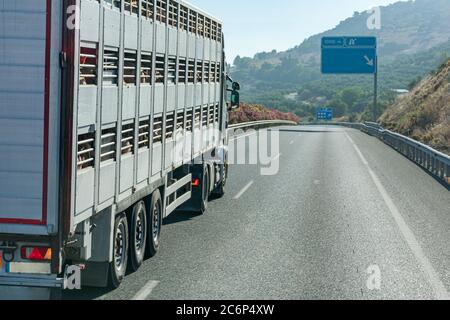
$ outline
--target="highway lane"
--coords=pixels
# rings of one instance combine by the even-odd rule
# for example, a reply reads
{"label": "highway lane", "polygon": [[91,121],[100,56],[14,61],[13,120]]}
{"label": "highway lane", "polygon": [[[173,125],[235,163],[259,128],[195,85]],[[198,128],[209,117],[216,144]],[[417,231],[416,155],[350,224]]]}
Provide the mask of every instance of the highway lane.
{"label": "highway lane", "polygon": [[[279,172],[273,176],[261,176],[259,166],[236,165],[231,168],[226,197],[209,203],[209,212],[204,216],[196,216],[180,213],[171,216],[165,223],[163,230],[163,246],[157,257],[147,261],[137,273],[128,275],[120,289],[113,291],[90,289],[64,295],[69,299],[262,299],[433,299],[445,297],[450,289],[449,260],[450,192],[411,162],[378,140],[355,130],[333,127],[289,127],[280,129]],[[381,290],[375,290],[367,284],[369,277],[368,271],[380,270]]]}

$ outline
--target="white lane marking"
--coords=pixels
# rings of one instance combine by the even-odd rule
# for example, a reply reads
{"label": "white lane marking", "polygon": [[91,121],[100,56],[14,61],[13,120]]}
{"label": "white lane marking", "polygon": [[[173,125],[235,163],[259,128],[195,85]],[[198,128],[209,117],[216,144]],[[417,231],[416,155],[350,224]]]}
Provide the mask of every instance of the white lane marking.
{"label": "white lane marking", "polygon": [[377,176],[370,167],[366,159],[351,137],[350,137],[346,131],[346,136],[367,168],[371,177],[383,199],[390,211],[399,229],[408,245],[415,256],[421,267],[427,277],[430,284],[432,287],[438,300],[449,300],[450,298],[445,286],[440,279],[437,273],[428,259],[419,243],[411,230],[403,218],[400,212]]}
{"label": "white lane marking", "polygon": [[254,183],[254,181],[252,180],[232,199],[237,200],[242,197],[242,196]]}
{"label": "white lane marking", "polygon": [[132,300],[139,301],[143,301],[147,299],[150,295],[154,289],[159,283],[159,281],[149,281],[133,298]]}
{"label": "white lane marking", "polygon": [[273,161],[278,160],[281,156],[282,155],[280,152],[279,154],[273,157],[272,160]]}

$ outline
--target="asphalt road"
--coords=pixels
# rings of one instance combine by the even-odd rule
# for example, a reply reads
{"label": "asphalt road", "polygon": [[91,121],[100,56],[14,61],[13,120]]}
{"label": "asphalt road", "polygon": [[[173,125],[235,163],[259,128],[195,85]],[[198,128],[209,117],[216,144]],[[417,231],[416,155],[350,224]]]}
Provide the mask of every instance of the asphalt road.
{"label": "asphalt road", "polygon": [[271,176],[262,176],[258,165],[232,165],[225,198],[211,201],[206,216],[195,216],[177,212],[165,222],[162,239],[162,248],[158,256],[145,262],[139,271],[127,276],[122,286],[114,291],[90,289],[64,295],[68,299],[193,299],[446,299],[450,290],[450,206],[450,192],[417,166],[377,139],[355,130],[333,127],[281,127],[279,153],[272,155],[280,161],[278,174]]}

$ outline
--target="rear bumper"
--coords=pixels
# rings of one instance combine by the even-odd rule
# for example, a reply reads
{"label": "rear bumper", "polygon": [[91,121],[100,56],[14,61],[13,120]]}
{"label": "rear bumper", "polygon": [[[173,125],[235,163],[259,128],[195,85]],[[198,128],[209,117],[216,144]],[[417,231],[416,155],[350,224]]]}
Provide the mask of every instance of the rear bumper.
{"label": "rear bumper", "polygon": [[63,279],[58,278],[54,275],[45,275],[11,274],[0,275],[0,287],[5,286],[27,287],[44,288],[58,288],[63,289]]}
{"label": "rear bumper", "polygon": [[52,290],[56,289],[48,288],[24,287],[14,287],[4,286],[0,285],[0,301],[8,301],[41,300],[53,300],[53,294]]}
{"label": "rear bumper", "polygon": [[0,275],[0,300],[46,300],[51,299],[54,290],[61,290],[63,287],[63,279],[60,279],[53,275],[35,275],[13,274],[8,274],[6,275]]}

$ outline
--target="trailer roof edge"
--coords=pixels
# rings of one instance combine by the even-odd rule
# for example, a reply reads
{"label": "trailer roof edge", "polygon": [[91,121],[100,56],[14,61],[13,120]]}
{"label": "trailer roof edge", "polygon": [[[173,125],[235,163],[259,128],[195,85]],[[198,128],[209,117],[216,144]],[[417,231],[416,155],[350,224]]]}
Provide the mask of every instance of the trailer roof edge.
{"label": "trailer roof edge", "polygon": [[179,3],[191,8],[209,18],[215,20],[220,23],[223,24],[223,21],[220,19],[208,13],[202,9],[194,5],[187,1],[183,0],[178,0]]}

